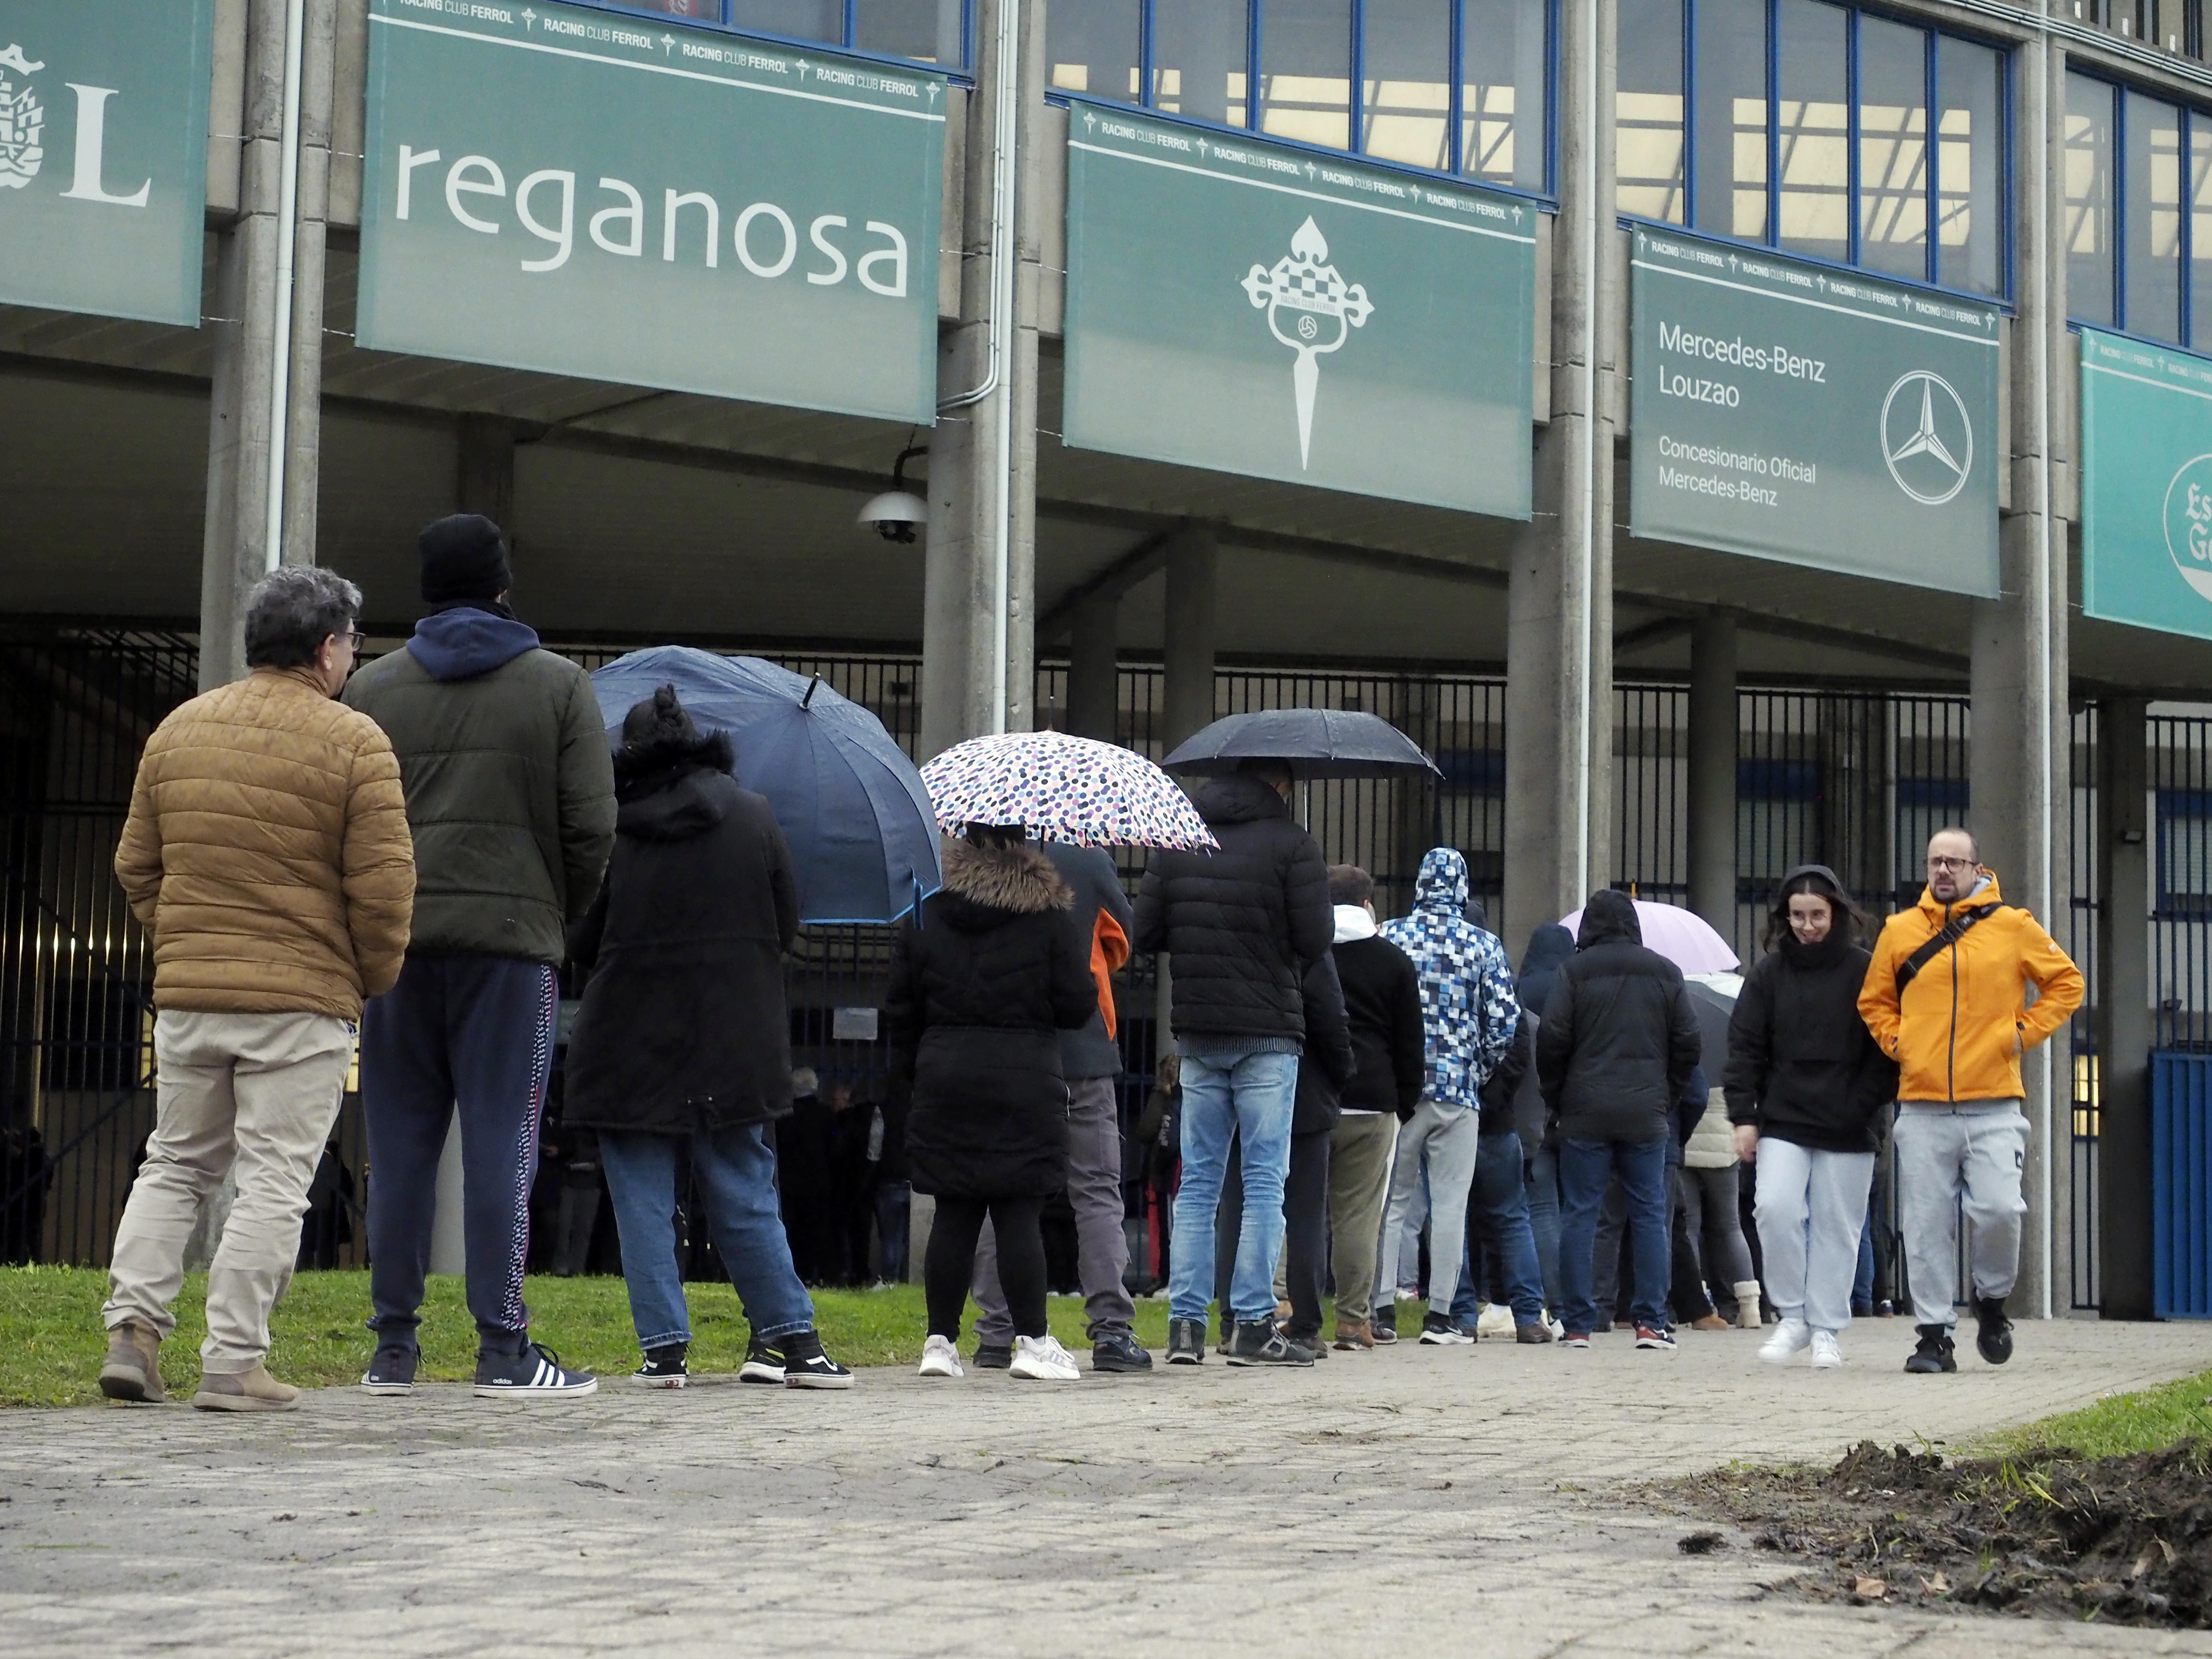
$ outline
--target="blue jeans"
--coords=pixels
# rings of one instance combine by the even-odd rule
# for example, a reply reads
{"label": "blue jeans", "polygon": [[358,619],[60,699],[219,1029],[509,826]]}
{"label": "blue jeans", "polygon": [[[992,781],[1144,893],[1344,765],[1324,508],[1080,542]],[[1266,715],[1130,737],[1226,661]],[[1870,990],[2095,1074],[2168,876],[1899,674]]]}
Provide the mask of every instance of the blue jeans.
{"label": "blue jeans", "polygon": [[1211,1299],[1214,1276],[1213,1251],[1205,1246],[1212,1239],[1231,1136],[1241,1139],[1243,1210],[1231,1285],[1231,1314],[1240,1321],[1273,1320],[1274,1267],[1284,1240],[1283,1203],[1298,1062],[1297,1054],[1265,1052],[1217,1058],[1186,1054],[1182,1057],[1181,1180],[1175,1204],[1174,1236],[1180,1243],[1170,1261],[1170,1314],[1172,1318],[1203,1320]]}
{"label": "blue jeans", "polygon": [[1854,1315],[1872,1315],[1875,1273],[1875,1259],[1873,1233],[1875,1218],[1871,1197],[1869,1198],[1860,1237],[1850,1306]]}
{"label": "blue jeans", "polygon": [[1478,1295],[1472,1268],[1479,1229],[1489,1267],[1499,1274],[1517,1327],[1534,1326],[1543,1322],[1544,1292],[1523,1175],[1522,1145],[1516,1131],[1480,1136],[1461,1279],[1449,1316],[1455,1325],[1472,1329],[1491,1285],[1486,1281]]}
{"label": "blue jeans", "polygon": [[[815,1310],[793,1264],[775,1186],[775,1161],[760,1124],[696,1133],[689,1139],[693,1167],[706,1206],[714,1243],[740,1297],[755,1336],[767,1341],[813,1327]],[[602,1130],[599,1135],[602,1162],[618,1226],[623,1267],[641,1347],[646,1350],[691,1340],[674,1232],[679,1136]]]}
{"label": "blue jeans", "polygon": [[1570,1334],[1589,1334],[1599,1316],[1593,1299],[1594,1246],[1608,1175],[1618,1171],[1626,1200],[1634,1273],[1632,1310],[1636,1323],[1656,1329],[1667,1328],[1671,1258],[1667,1193],[1669,1173],[1667,1152],[1672,1136],[1662,1134],[1638,1143],[1562,1139],[1558,1152],[1562,1200],[1560,1266],[1565,1304],[1559,1315]]}
{"label": "blue jeans", "polygon": [[896,1284],[906,1282],[911,1213],[910,1184],[904,1181],[878,1181],[873,1197],[879,1248],[879,1269],[878,1277],[887,1283]]}
{"label": "blue jeans", "polygon": [[1555,1317],[1564,1304],[1564,1288],[1559,1277],[1560,1207],[1556,1152],[1540,1146],[1528,1161],[1526,1180],[1528,1213],[1546,1300]]}

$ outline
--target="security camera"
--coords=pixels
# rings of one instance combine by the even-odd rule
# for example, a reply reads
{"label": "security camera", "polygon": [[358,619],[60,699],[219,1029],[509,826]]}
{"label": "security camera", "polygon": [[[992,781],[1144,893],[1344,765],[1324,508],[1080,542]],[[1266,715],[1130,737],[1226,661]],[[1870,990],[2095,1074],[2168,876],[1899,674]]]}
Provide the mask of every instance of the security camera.
{"label": "security camera", "polygon": [[859,521],[871,525],[885,541],[908,545],[916,541],[916,526],[927,524],[927,505],[918,496],[900,489],[873,496],[858,514]]}
{"label": "security camera", "polygon": [[869,500],[858,514],[858,521],[871,525],[885,541],[898,544],[911,544],[916,541],[916,527],[927,524],[927,502],[907,489],[904,471],[908,459],[928,453],[926,447],[910,447],[902,451],[895,464],[891,489]]}

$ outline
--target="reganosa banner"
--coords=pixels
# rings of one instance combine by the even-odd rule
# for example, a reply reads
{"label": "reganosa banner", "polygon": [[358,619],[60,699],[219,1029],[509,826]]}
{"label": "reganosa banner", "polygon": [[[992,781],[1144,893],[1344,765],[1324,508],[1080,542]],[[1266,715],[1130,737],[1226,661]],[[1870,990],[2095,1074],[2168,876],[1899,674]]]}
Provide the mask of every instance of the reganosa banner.
{"label": "reganosa banner", "polygon": [[1720,242],[1638,225],[1632,235],[1631,528],[1632,534],[1984,597],[1997,593],[1999,313],[1996,306]]}
{"label": "reganosa banner", "polygon": [[946,82],[938,76],[606,12],[477,0],[374,0],[357,343],[368,348],[925,423],[934,419],[938,249]]}

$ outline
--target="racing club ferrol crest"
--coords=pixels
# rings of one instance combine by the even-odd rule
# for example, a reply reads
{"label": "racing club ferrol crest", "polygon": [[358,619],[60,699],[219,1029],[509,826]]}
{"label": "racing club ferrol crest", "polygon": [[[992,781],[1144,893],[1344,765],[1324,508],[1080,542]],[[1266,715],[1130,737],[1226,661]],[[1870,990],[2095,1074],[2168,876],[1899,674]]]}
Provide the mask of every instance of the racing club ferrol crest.
{"label": "racing club ferrol crest", "polygon": [[22,188],[39,173],[44,156],[42,140],[46,112],[28,77],[46,66],[41,63],[28,61],[19,45],[12,44],[0,52],[0,188]]}

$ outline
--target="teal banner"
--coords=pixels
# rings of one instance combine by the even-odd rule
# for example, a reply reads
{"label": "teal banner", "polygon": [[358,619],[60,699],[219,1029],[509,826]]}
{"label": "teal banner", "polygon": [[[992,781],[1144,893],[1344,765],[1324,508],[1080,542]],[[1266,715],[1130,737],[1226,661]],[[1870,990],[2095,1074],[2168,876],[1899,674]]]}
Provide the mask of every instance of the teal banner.
{"label": "teal banner", "polygon": [[1986,598],[1998,593],[1998,307],[1721,243],[1637,227],[1632,240],[1631,530],[1634,535]]}
{"label": "teal banner", "polygon": [[1513,198],[1155,119],[1122,106],[1074,103],[1070,117],[1064,434],[1068,446],[1511,518],[1529,515],[1534,208]]}
{"label": "teal banner", "polygon": [[946,84],[942,77],[601,11],[460,0],[374,0],[357,343],[368,348],[922,423],[934,421],[938,252]]}
{"label": "teal banner", "polygon": [[167,0],[118,6],[81,0],[8,0],[0,9],[0,301],[198,327],[200,318],[214,0]]}
{"label": "teal banner", "polygon": [[2203,639],[2212,639],[2212,360],[2083,328],[2081,336],[2082,609],[2087,616]]}

